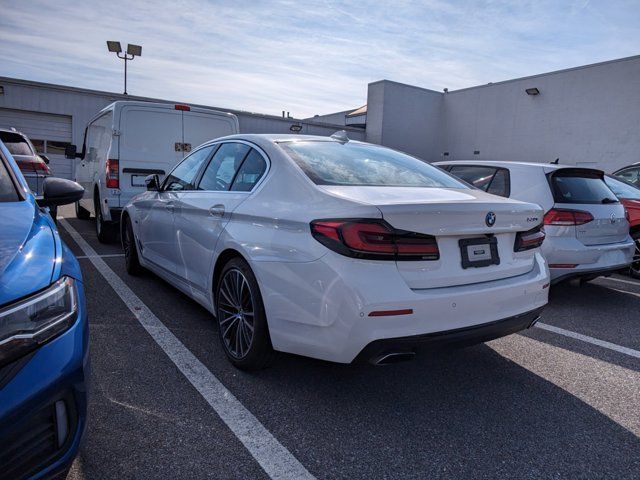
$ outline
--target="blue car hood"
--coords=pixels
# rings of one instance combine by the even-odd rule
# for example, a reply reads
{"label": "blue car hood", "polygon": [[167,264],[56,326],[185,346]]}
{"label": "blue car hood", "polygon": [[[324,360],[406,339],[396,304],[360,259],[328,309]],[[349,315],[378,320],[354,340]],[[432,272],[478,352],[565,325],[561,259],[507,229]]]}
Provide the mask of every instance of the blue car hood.
{"label": "blue car hood", "polygon": [[0,203],[0,306],[42,289],[50,285],[55,266],[56,252],[56,243],[48,216],[40,213],[37,206],[31,198],[25,201]]}

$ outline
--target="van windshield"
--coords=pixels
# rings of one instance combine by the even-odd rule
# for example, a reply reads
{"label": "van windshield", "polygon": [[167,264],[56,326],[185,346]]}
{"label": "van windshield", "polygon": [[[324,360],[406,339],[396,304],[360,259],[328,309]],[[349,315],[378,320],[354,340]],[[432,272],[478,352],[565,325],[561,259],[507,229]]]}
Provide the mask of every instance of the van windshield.
{"label": "van windshield", "polygon": [[279,144],[313,182],[319,185],[354,186],[436,187],[468,189],[469,187],[437,168],[423,161],[409,155],[387,148],[363,143],[351,142],[343,144],[333,141],[292,141]]}

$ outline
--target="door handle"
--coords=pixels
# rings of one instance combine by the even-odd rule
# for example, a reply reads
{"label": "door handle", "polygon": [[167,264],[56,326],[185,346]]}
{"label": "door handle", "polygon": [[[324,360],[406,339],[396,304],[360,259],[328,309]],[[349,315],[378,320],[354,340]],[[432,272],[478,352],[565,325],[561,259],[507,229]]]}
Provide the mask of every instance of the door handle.
{"label": "door handle", "polygon": [[225,209],[224,205],[220,204],[219,204],[212,206],[209,210],[209,214],[214,217],[221,217],[225,214]]}

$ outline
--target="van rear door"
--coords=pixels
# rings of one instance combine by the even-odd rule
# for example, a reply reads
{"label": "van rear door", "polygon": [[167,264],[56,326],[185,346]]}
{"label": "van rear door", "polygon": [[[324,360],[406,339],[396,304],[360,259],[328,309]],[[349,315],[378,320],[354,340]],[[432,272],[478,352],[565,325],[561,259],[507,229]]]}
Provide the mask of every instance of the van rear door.
{"label": "van rear door", "polygon": [[145,190],[144,178],[148,175],[156,173],[161,176],[166,175],[183,158],[182,145],[182,112],[174,109],[172,105],[144,105],[135,104],[122,106],[119,125],[119,143],[120,197],[120,207],[124,207],[133,196]]}
{"label": "van rear door", "polygon": [[192,150],[203,143],[210,140],[225,136],[239,133],[239,125],[236,115],[200,108],[192,108],[189,110],[183,110],[183,128],[185,156]]}

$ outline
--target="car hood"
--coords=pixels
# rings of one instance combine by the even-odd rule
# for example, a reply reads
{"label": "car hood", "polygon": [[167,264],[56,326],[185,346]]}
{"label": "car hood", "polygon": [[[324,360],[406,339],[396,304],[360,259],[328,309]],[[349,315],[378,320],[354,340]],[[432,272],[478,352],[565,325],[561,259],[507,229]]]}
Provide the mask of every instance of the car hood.
{"label": "car hood", "polygon": [[55,265],[56,245],[52,229],[45,215],[41,214],[32,200],[17,202],[0,203],[0,223],[2,230],[0,237],[0,305],[4,305],[50,285]]}

